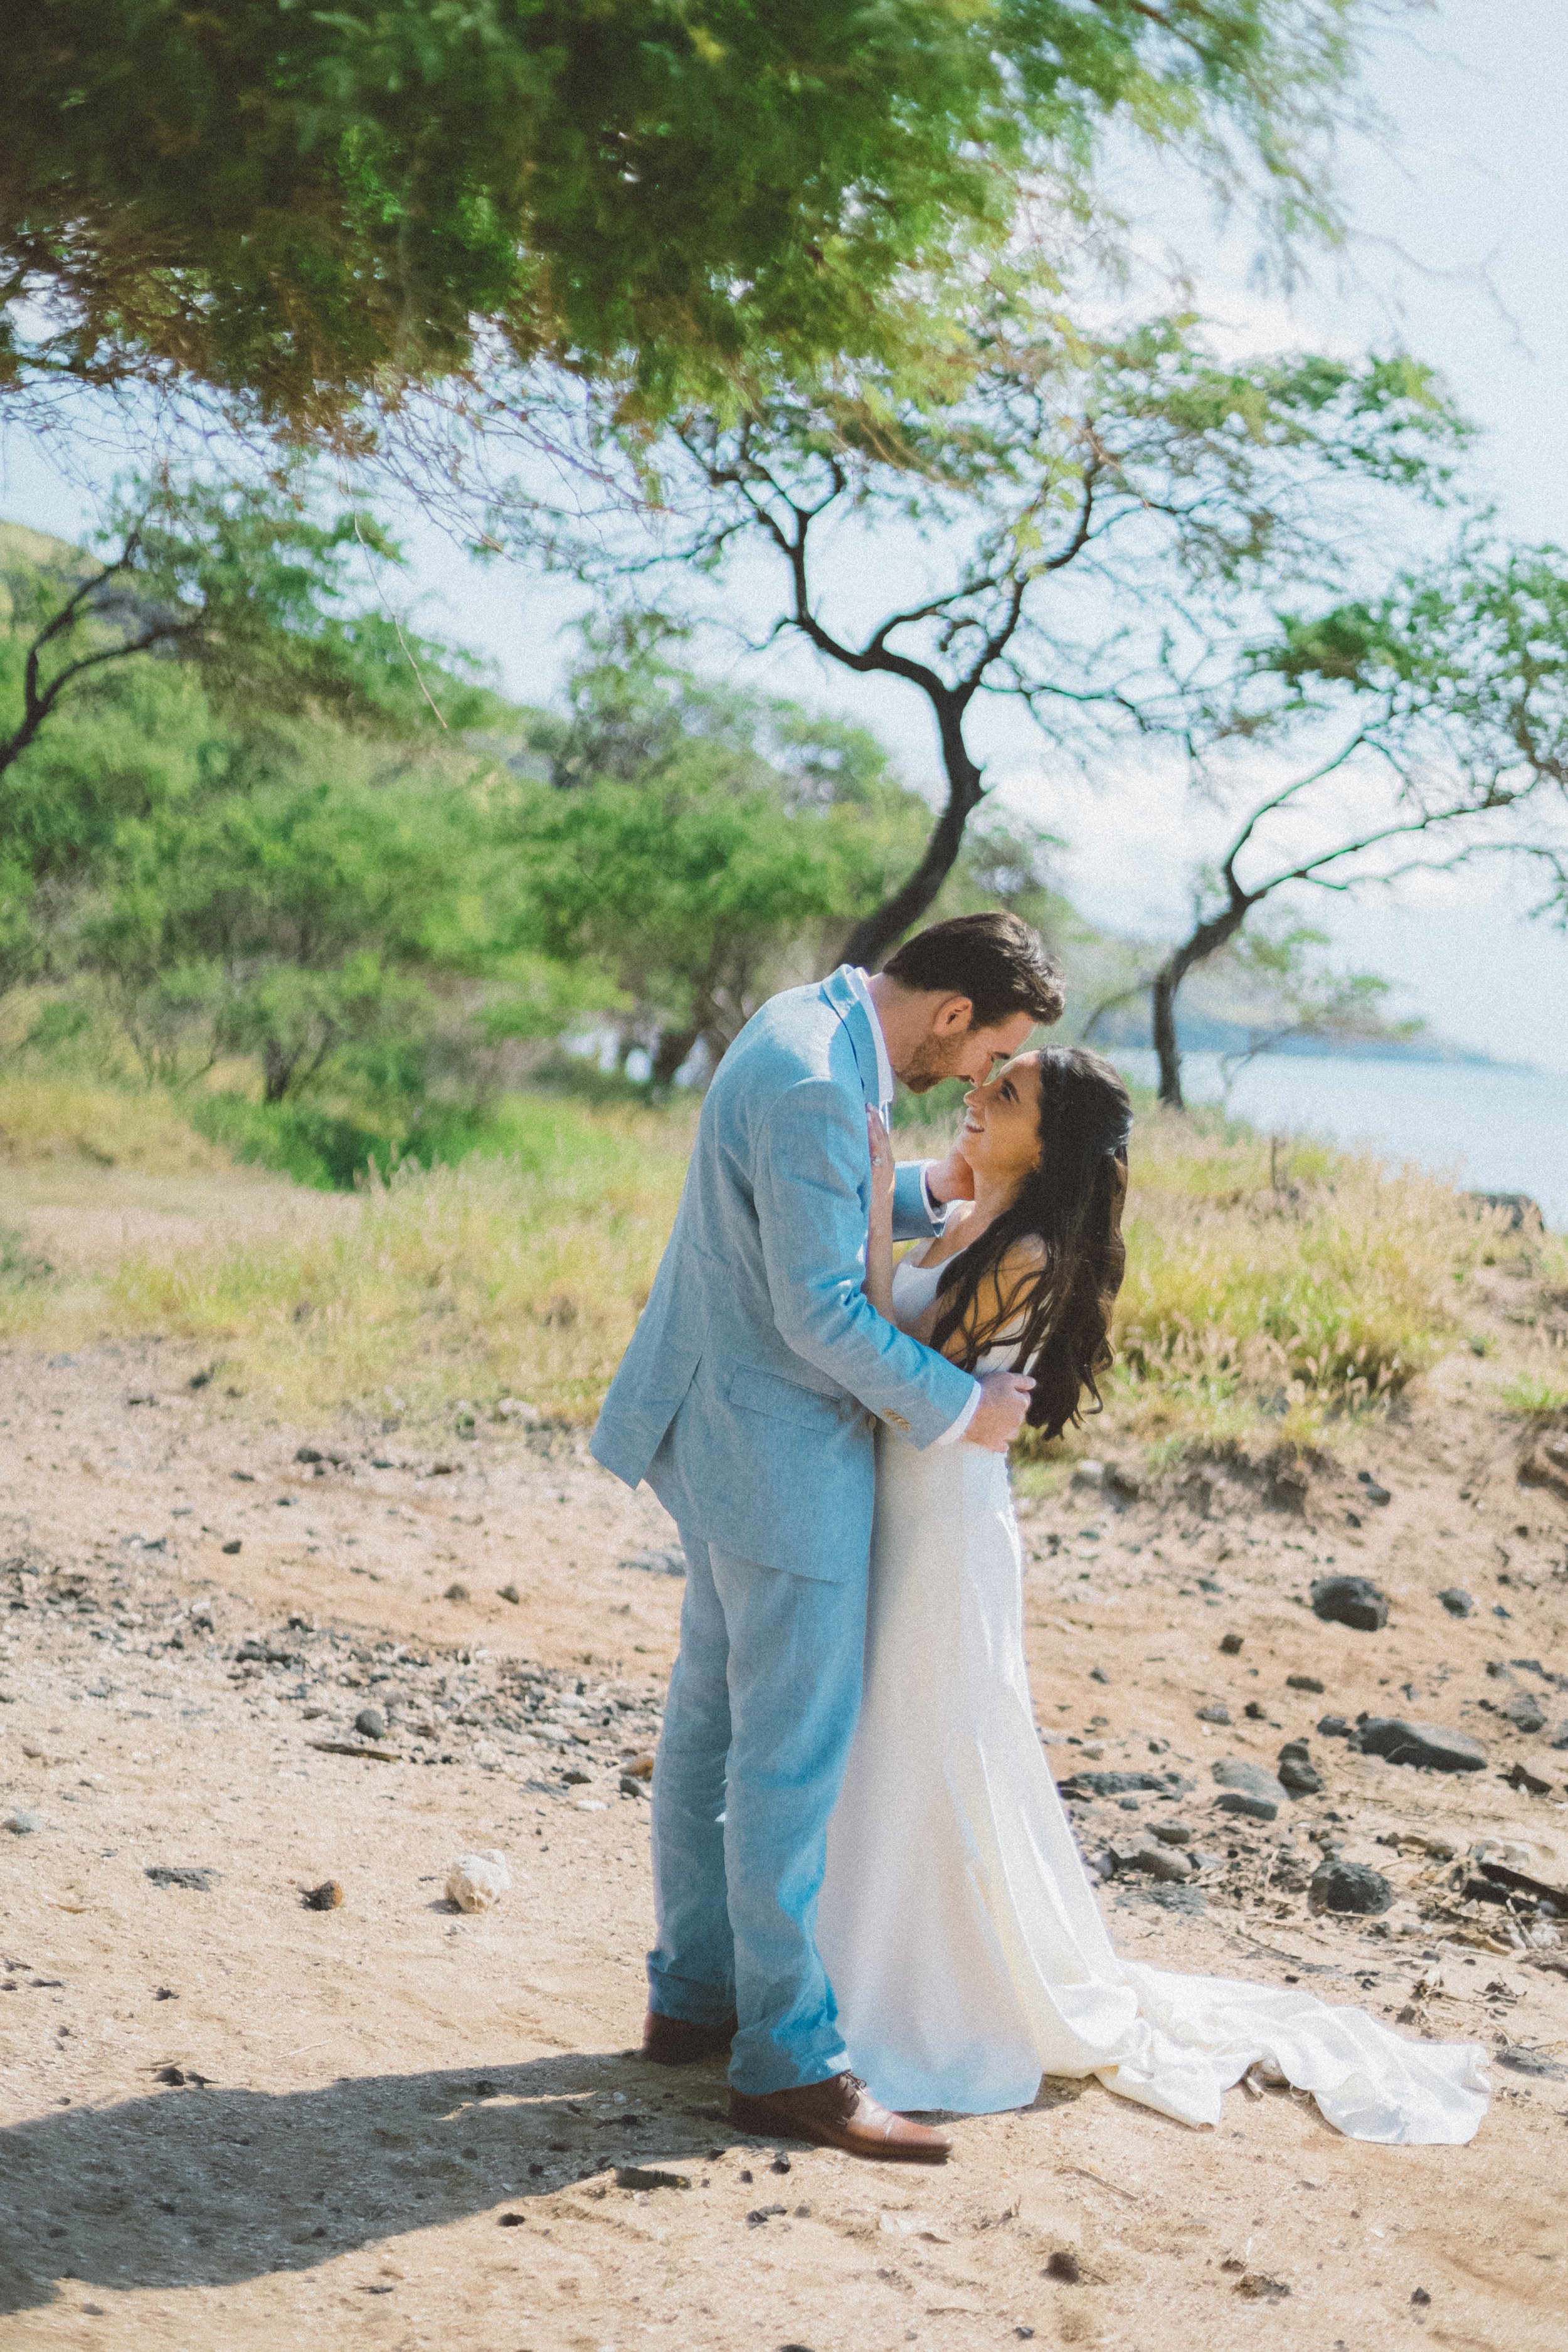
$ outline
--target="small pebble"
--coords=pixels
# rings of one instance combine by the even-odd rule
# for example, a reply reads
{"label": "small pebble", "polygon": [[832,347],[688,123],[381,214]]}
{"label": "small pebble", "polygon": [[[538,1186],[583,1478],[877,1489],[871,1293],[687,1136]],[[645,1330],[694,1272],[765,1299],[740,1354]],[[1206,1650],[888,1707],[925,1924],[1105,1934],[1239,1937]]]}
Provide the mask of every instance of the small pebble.
{"label": "small pebble", "polygon": [[1222,1653],[1227,1655],[1236,1655],[1240,1654],[1243,1646],[1243,1636],[1236,1632],[1226,1633],[1222,1638],[1219,1646]]}
{"label": "small pebble", "polygon": [[1045,2267],[1044,2275],[1060,2283],[1077,2284],[1081,2279],[1081,2270],[1077,2255],[1070,2249],[1058,2249],[1050,2255]]}
{"label": "small pebble", "polygon": [[466,1602],[470,1597],[468,1587],[459,1580],[454,1580],[446,1590],[444,1597],[448,1601],[456,1602]]}
{"label": "small pebble", "polygon": [[233,1539],[223,1544],[220,1549],[224,1554],[229,1556],[237,1555],[241,1551],[242,1546],[240,1539]]}
{"label": "small pebble", "polygon": [[334,1879],[329,1879],[302,1894],[302,1906],[320,1913],[342,1906],[344,1898],[342,1884]]}
{"label": "small pebble", "polygon": [[355,1717],[354,1728],[364,1738],[379,1742],[385,1737],[386,1727],[385,1717],[376,1707],[367,1706],[360,1711]]}
{"label": "small pebble", "polygon": [[491,1909],[510,1888],[511,1878],[503,1854],[497,1849],[486,1849],[458,1856],[448,1874],[446,1890],[447,1897],[463,1912],[475,1913]]}
{"label": "small pebble", "polygon": [[521,1601],[521,1594],[516,1585],[510,1582],[498,1589],[498,1597],[513,1605],[519,1604]]}

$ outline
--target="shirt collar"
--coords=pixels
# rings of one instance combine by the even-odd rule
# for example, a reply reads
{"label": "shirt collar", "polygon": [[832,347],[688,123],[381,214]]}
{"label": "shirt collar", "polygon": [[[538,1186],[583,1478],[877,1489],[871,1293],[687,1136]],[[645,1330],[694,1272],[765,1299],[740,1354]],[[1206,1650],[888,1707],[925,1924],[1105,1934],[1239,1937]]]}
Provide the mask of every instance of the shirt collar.
{"label": "shirt collar", "polygon": [[876,1054],[879,1106],[884,1110],[890,1107],[894,1094],[894,1079],[881,1023],[868,983],[868,976],[861,967],[846,966],[849,985],[868,1019]]}

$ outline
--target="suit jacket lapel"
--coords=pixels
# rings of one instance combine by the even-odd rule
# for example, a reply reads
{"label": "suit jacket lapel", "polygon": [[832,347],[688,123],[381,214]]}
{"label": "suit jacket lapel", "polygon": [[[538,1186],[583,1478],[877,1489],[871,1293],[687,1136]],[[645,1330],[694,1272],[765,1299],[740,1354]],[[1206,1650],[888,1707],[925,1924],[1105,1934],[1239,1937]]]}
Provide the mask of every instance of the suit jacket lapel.
{"label": "suit jacket lapel", "polygon": [[840,966],[821,983],[824,994],[838,1013],[848,1033],[866,1103],[886,1116],[889,1107],[880,1100],[879,1079],[875,1042],[864,1006],[847,979],[848,966]]}

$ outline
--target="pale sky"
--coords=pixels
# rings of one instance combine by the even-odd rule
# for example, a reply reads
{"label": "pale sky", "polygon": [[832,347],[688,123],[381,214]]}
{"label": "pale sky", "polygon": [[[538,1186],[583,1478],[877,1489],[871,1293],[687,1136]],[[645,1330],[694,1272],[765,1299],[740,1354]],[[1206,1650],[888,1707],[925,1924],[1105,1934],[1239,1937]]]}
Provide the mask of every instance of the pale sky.
{"label": "pale sky", "polygon": [[[1568,541],[1568,149],[1561,121],[1568,79],[1568,8],[1562,0],[1444,0],[1379,42],[1368,78],[1371,94],[1393,127],[1386,149],[1358,140],[1345,148],[1342,180],[1353,229],[1351,244],[1289,299],[1248,285],[1245,239],[1216,235],[1190,194],[1145,168],[1128,174],[1121,191],[1152,259],[1177,246],[1197,277],[1200,300],[1239,348],[1320,347],[1348,352],[1400,342],[1441,369],[1485,435],[1476,463],[1509,530],[1522,539]],[[1568,936],[1527,919],[1525,888],[1476,877],[1420,879],[1352,905],[1308,903],[1344,958],[1398,982],[1401,1005],[1456,1038],[1503,1056],[1568,1071]],[[1186,869],[1217,837],[1169,774],[1119,778],[1113,806],[1040,757],[1023,722],[999,714],[984,730],[990,776],[1008,802],[1068,835],[1068,881],[1088,914],[1122,929],[1158,933],[1181,919]],[[417,520],[405,528],[424,621],[496,659],[505,689],[522,699],[547,700],[574,649],[566,624],[580,601],[511,567],[480,567]],[[893,685],[826,676],[803,648],[753,671],[758,682],[868,721],[892,744],[911,782],[931,784],[935,769],[925,707]],[[92,520],[81,452],[69,468],[14,429],[0,440],[0,514],[74,538]]]}

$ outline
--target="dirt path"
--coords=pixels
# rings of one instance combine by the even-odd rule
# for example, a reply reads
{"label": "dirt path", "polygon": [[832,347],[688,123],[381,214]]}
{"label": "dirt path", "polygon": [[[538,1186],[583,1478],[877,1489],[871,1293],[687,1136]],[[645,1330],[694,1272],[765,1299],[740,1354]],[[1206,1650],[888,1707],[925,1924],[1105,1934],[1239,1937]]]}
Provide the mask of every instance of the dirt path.
{"label": "dirt path", "polygon": [[[1217,2132],[1191,2133],[1089,2086],[1049,2084],[1029,2113],[960,2124],[956,2161],[929,2177],[739,2140],[725,2122],[720,2073],[663,2074],[633,2058],[649,1921],[646,1803],[634,1762],[654,1740],[682,1592],[663,1514],[601,1476],[572,1438],[505,1423],[462,1442],[260,1423],[171,1342],[0,1356],[0,1811],[37,1824],[0,1837],[0,2347],[443,2347],[443,2352],[766,2352],[1099,2343],[1152,2352],[1249,2346],[1352,2352],[1405,2341],[1558,2352],[1568,2283],[1562,2186],[1568,2150],[1568,1928],[1460,1896],[1478,1843],[1550,1885],[1568,1882],[1568,1507],[1515,1482],[1520,1442],[1495,1407],[1511,1297],[1498,1277],[1499,1360],[1456,1354],[1372,1455],[1272,1500],[1240,1474],[1212,1472],[1152,1495],[1083,1487],[1024,1508],[1036,1702],[1059,1770],[1174,1770],[1183,1793],[1083,1800],[1080,1835],[1097,1855],[1179,1815],[1212,1861],[1184,1885],[1117,1875],[1104,1895],[1121,1948],[1164,1965],[1303,1982],[1423,2031],[1505,2050],[1492,2116],[1471,2148],[1394,2150],[1348,2145],[1289,2094],[1232,2095]],[[1448,1777],[1363,1757],[1315,1725],[1365,1711],[1444,1723],[1485,1741],[1486,1770]],[[1215,1759],[1273,1759],[1301,1735],[1326,1784],[1271,1825],[1214,1813]],[[1372,1921],[1313,1916],[1305,1886],[1326,1842],[1394,1882],[1394,1908]],[[1304,1602],[1313,1578],[1345,1569],[1374,1578],[1392,1603],[1380,1633],[1321,1623]],[[474,1845],[504,1850],[514,1885],[496,1912],[462,1918],[442,1898],[448,1864]],[[689,2188],[619,2186],[626,2164],[664,2168]],[[303,1909],[301,1891],[333,1876],[342,1907]],[[55,1199],[52,1244],[70,1244],[70,1203]],[[167,1870],[216,1874],[206,1886],[155,1884]],[[1354,1470],[1373,1471],[1393,1497],[1373,1507]],[[1454,1586],[1475,1598],[1461,1620],[1435,1598]]]}

